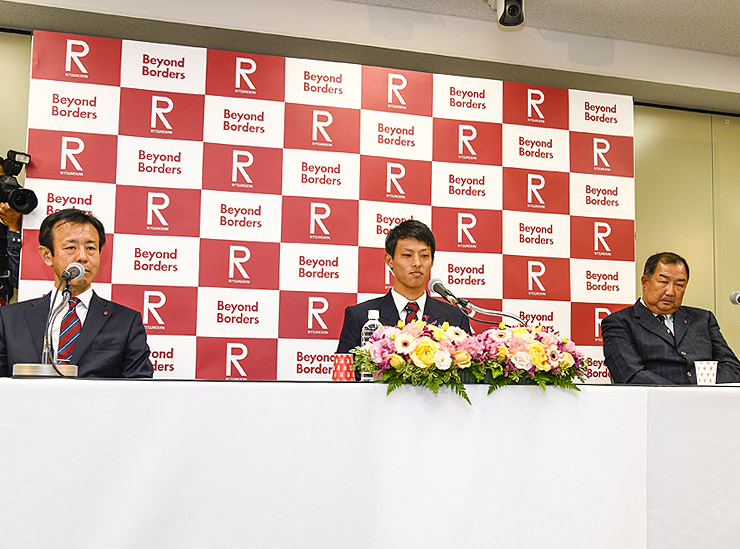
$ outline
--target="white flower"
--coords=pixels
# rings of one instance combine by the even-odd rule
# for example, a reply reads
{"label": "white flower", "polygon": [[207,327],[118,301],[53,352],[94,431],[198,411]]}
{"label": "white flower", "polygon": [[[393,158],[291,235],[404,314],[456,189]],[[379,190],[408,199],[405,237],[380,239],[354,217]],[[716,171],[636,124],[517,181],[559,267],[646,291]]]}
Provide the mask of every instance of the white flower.
{"label": "white flower", "polygon": [[521,351],[516,353],[511,357],[511,361],[517,369],[524,370],[529,370],[532,366],[530,359],[529,353]]}
{"label": "white flower", "polygon": [[436,368],[440,370],[446,370],[450,368],[451,364],[451,356],[449,352],[442,350],[440,350],[435,353],[434,359]]}

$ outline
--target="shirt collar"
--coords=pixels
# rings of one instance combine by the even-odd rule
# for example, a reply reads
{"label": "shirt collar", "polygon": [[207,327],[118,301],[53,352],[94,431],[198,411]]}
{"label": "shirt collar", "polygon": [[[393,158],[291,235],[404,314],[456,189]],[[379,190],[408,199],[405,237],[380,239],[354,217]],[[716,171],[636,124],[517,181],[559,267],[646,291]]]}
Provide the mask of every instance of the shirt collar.
{"label": "shirt collar", "polygon": [[[91,286],[86,290],[76,296],[80,301],[78,306],[82,305],[87,309],[89,309],[90,304],[93,294],[93,290]],[[56,288],[54,288],[51,293],[52,298],[56,293]],[[59,299],[57,296],[57,300]]]}
{"label": "shirt collar", "polygon": [[[394,300],[394,303],[399,314],[399,318],[404,319],[403,311],[410,300],[399,293],[395,289],[391,289],[391,294]],[[423,312],[425,308],[425,304],[427,299],[427,294],[425,291],[420,297],[414,300],[418,304],[419,308],[419,313],[417,318],[421,319]]]}
{"label": "shirt collar", "polygon": [[[645,303],[642,297],[640,297],[639,300],[642,305],[646,307],[647,310],[657,318],[659,315],[650,311],[650,310]],[[666,319],[666,321],[672,321],[674,314],[675,313],[670,313],[672,314],[662,314]]]}

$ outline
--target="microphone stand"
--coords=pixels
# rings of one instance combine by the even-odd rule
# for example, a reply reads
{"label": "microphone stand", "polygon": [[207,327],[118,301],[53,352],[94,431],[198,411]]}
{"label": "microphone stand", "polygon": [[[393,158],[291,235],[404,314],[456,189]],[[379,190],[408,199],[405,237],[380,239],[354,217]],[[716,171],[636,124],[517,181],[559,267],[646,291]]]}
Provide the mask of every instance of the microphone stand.
{"label": "microphone stand", "polygon": [[[51,365],[59,377],[66,377],[58,368],[58,364],[56,354],[52,348],[52,327],[57,317],[64,309],[67,305],[71,296],[70,281],[68,277],[63,277],[51,300],[50,312],[47,318],[43,345],[42,364],[47,365]],[[52,308],[60,289],[64,285],[62,295],[63,299],[56,308]]]}
{"label": "microphone stand", "polygon": [[460,309],[470,320],[474,320],[478,322],[495,325],[499,323],[475,318],[465,309],[469,309],[475,312],[492,316],[498,316],[507,317],[515,320],[523,326],[527,325],[525,321],[519,317],[515,315],[501,311],[491,310],[476,306],[466,299],[462,298],[457,298],[455,303]]}

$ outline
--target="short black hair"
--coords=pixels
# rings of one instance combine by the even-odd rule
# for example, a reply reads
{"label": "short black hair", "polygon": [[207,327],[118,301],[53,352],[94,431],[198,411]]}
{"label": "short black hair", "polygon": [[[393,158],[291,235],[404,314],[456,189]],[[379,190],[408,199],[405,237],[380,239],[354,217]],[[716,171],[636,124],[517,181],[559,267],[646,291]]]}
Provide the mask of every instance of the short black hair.
{"label": "short black hair", "polygon": [[52,255],[54,255],[53,240],[53,230],[57,225],[65,223],[82,224],[90,224],[95,228],[99,236],[99,250],[101,250],[105,242],[105,231],[102,222],[95,216],[82,210],[72,208],[68,208],[57,211],[51,214],[44,219],[41,225],[39,235],[39,244],[49,249]]}
{"label": "short black hair", "polygon": [[654,274],[659,263],[670,265],[682,263],[684,265],[688,282],[689,276],[689,267],[687,262],[684,258],[677,254],[672,252],[661,252],[652,255],[646,260],[643,271],[643,275],[649,277]]}
{"label": "short black hair", "polygon": [[406,238],[413,238],[429,246],[433,259],[436,248],[436,243],[434,235],[427,225],[420,221],[412,219],[410,219],[400,223],[391,229],[387,235],[385,241],[385,250],[390,256],[394,256],[398,240]]}

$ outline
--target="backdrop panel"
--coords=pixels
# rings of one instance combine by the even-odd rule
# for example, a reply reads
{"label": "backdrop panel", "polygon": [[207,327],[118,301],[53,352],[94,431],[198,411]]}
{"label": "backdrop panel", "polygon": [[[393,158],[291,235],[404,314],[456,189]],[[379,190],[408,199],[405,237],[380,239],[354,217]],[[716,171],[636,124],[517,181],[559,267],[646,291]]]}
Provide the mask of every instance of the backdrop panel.
{"label": "backdrop panel", "polygon": [[451,290],[483,307],[506,310],[572,337],[587,353],[592,382],[608,381],[601,350],[600,319],[634,300],[634,183],[632,98],[475,78],[93,37],[36,32],[33,41],[28,147],[33,157],[25,183],[39,195],[40,205],[25,223],[20,295],[23,300],[48,291],[48,275],[35,250],[38,226],[47,213],[70,206],[92,211],[104,222],[109,237],[95,291],[142,311],[155,361],[156,378],[327,380],[346,305],[387,292],[394,280],[382,261],[384,235],[398,222],[412,217],[430,224],[439,242],[432,275],[441,278]]}

